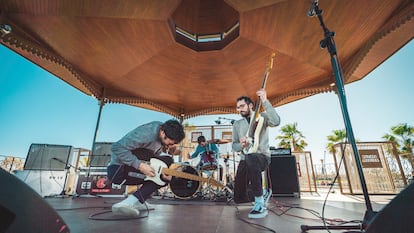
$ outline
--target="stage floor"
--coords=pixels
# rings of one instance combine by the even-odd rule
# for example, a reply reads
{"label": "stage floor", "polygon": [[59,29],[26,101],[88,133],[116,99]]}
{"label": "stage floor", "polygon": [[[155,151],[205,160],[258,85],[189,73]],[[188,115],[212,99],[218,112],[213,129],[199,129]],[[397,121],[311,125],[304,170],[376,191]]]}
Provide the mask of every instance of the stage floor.
{"label": "stage floor", "polygon": [[[61,197],[45,198],[45,201],[53,207],[69,227],[70,231],[75,233],[92,232],[104,233],[109,232],[152,232],[187,233],[200,233],[257,232],[268,232],[289,233],[302,232],[301,226],[323,226],[321,219],[323,206],[326,193],[302,193],[300,198],[296,197],[271,197],[268,207],[269,213],[265,219],[248,219],[247,215],[252,207],[251,203],[235,205],[232,201],[202,200],[197,198],[185,199],[172,198],[168,196],[154,196],[147,201],[153,206],[154,210],[142,211],[141,218],[126,220],[113,215],[111,211],[111,205],[123,199],[119,197]],[[363,196],[349,196],[341,195],[337,192],[330,193],[326,202],[324,216],[333,224],[342,224],[349,221],[351,225],[357,225],[363,219],[366,209],[366,205]],[[390,201],[395,196],[370,196],[374,212],[378,211]],[[312,229],[307,232],[328,232],[325,230],[318,230]],[[331,230],[331,232],[344,232],[344,230]]]}

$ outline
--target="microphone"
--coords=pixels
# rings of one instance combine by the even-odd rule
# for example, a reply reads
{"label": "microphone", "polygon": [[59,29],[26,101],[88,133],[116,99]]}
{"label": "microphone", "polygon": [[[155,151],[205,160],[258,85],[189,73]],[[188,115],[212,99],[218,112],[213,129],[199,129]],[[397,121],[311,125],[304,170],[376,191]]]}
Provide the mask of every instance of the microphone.
{"label": "microphone", "polygon": [[310,18],[311,17],[315,16],[317,12],[316,13],[316,9],[318,5],[318,0],[314,0],[314,1],[311,6],[307,14]]}
{"label": "microphone", "polygon": [[52,159],[64,164],[65,164],[67,163],[58,158],[54,157]]}
{"label": "microphone", "polygon": [[146,176],[143,174],[135,172],[128,172],[128,176],[141,179],[145,179]]}

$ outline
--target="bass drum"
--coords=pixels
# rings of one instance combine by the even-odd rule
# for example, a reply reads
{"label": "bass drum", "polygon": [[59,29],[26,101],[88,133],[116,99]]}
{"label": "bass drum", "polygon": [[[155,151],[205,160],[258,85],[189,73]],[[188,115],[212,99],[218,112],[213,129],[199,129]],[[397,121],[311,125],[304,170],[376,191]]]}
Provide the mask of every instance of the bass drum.
{"label": "bass drum", "polygon": [[[174,178],[174,175],[169,184],[171,192],[175,195],[175,197],[182,199],[187,199],[192,198],[196,194],[200,187],[200,183],[199,181],[191,180],[183,178],[175,177]],[[195,169],[189,165],[185,164],[181,164],[177,166],[172,166],[172,167],[176,168],[177,171],[188,173],[193,175],[200,176],[196,169]]]}

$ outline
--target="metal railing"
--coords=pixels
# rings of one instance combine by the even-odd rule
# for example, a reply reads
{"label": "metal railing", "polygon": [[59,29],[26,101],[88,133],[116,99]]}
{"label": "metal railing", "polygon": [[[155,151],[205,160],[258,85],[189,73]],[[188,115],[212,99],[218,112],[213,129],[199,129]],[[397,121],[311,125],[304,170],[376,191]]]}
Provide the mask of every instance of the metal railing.
{"label": "metal railing", "polygon": [[15,170],[23,170],[25,159],[20,157],[8,156],[0,155],[0,168],[1,168],[11,173]]}

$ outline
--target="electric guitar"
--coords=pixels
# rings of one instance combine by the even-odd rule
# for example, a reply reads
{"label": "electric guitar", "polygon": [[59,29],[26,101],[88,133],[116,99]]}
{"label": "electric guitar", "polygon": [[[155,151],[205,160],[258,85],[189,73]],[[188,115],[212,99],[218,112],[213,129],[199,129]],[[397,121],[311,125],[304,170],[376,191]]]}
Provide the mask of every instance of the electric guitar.
{"label": "electric guitar", "polygon": [[[243,149],[243,153],[245,154],[256,153],[259,145],[259,136],[263,126],[264,120],[264,119],[260,114],[261,103],[260,98],[259,98],[256,103],[254,112],[251,118],[248,130],[246,134],[247,142],[247,146]],[[264,74],[264,78],[262,84],[261,89],[265,88],[268,77],[273,66],[273,61],[276,53],[272,53],[269,63],[268,63]]]}
{"label": "electric guitar", "polygon": [[202,177],[196,175],[178,171],[177,170],[168,168],[167,164],[161,160],[160,160],[156,158],[151,158],[149,162],[149,164],[155,171],[155,176],[153,177],[146,176],[143,180],[148,180],[153,182],[159,185],[165,185],[166,183],[161,178],[162,173],[173,176],[187,179],[202,182],[209,183],[213,185],[214,186],[222,188],[228,188],[214,179]]}

